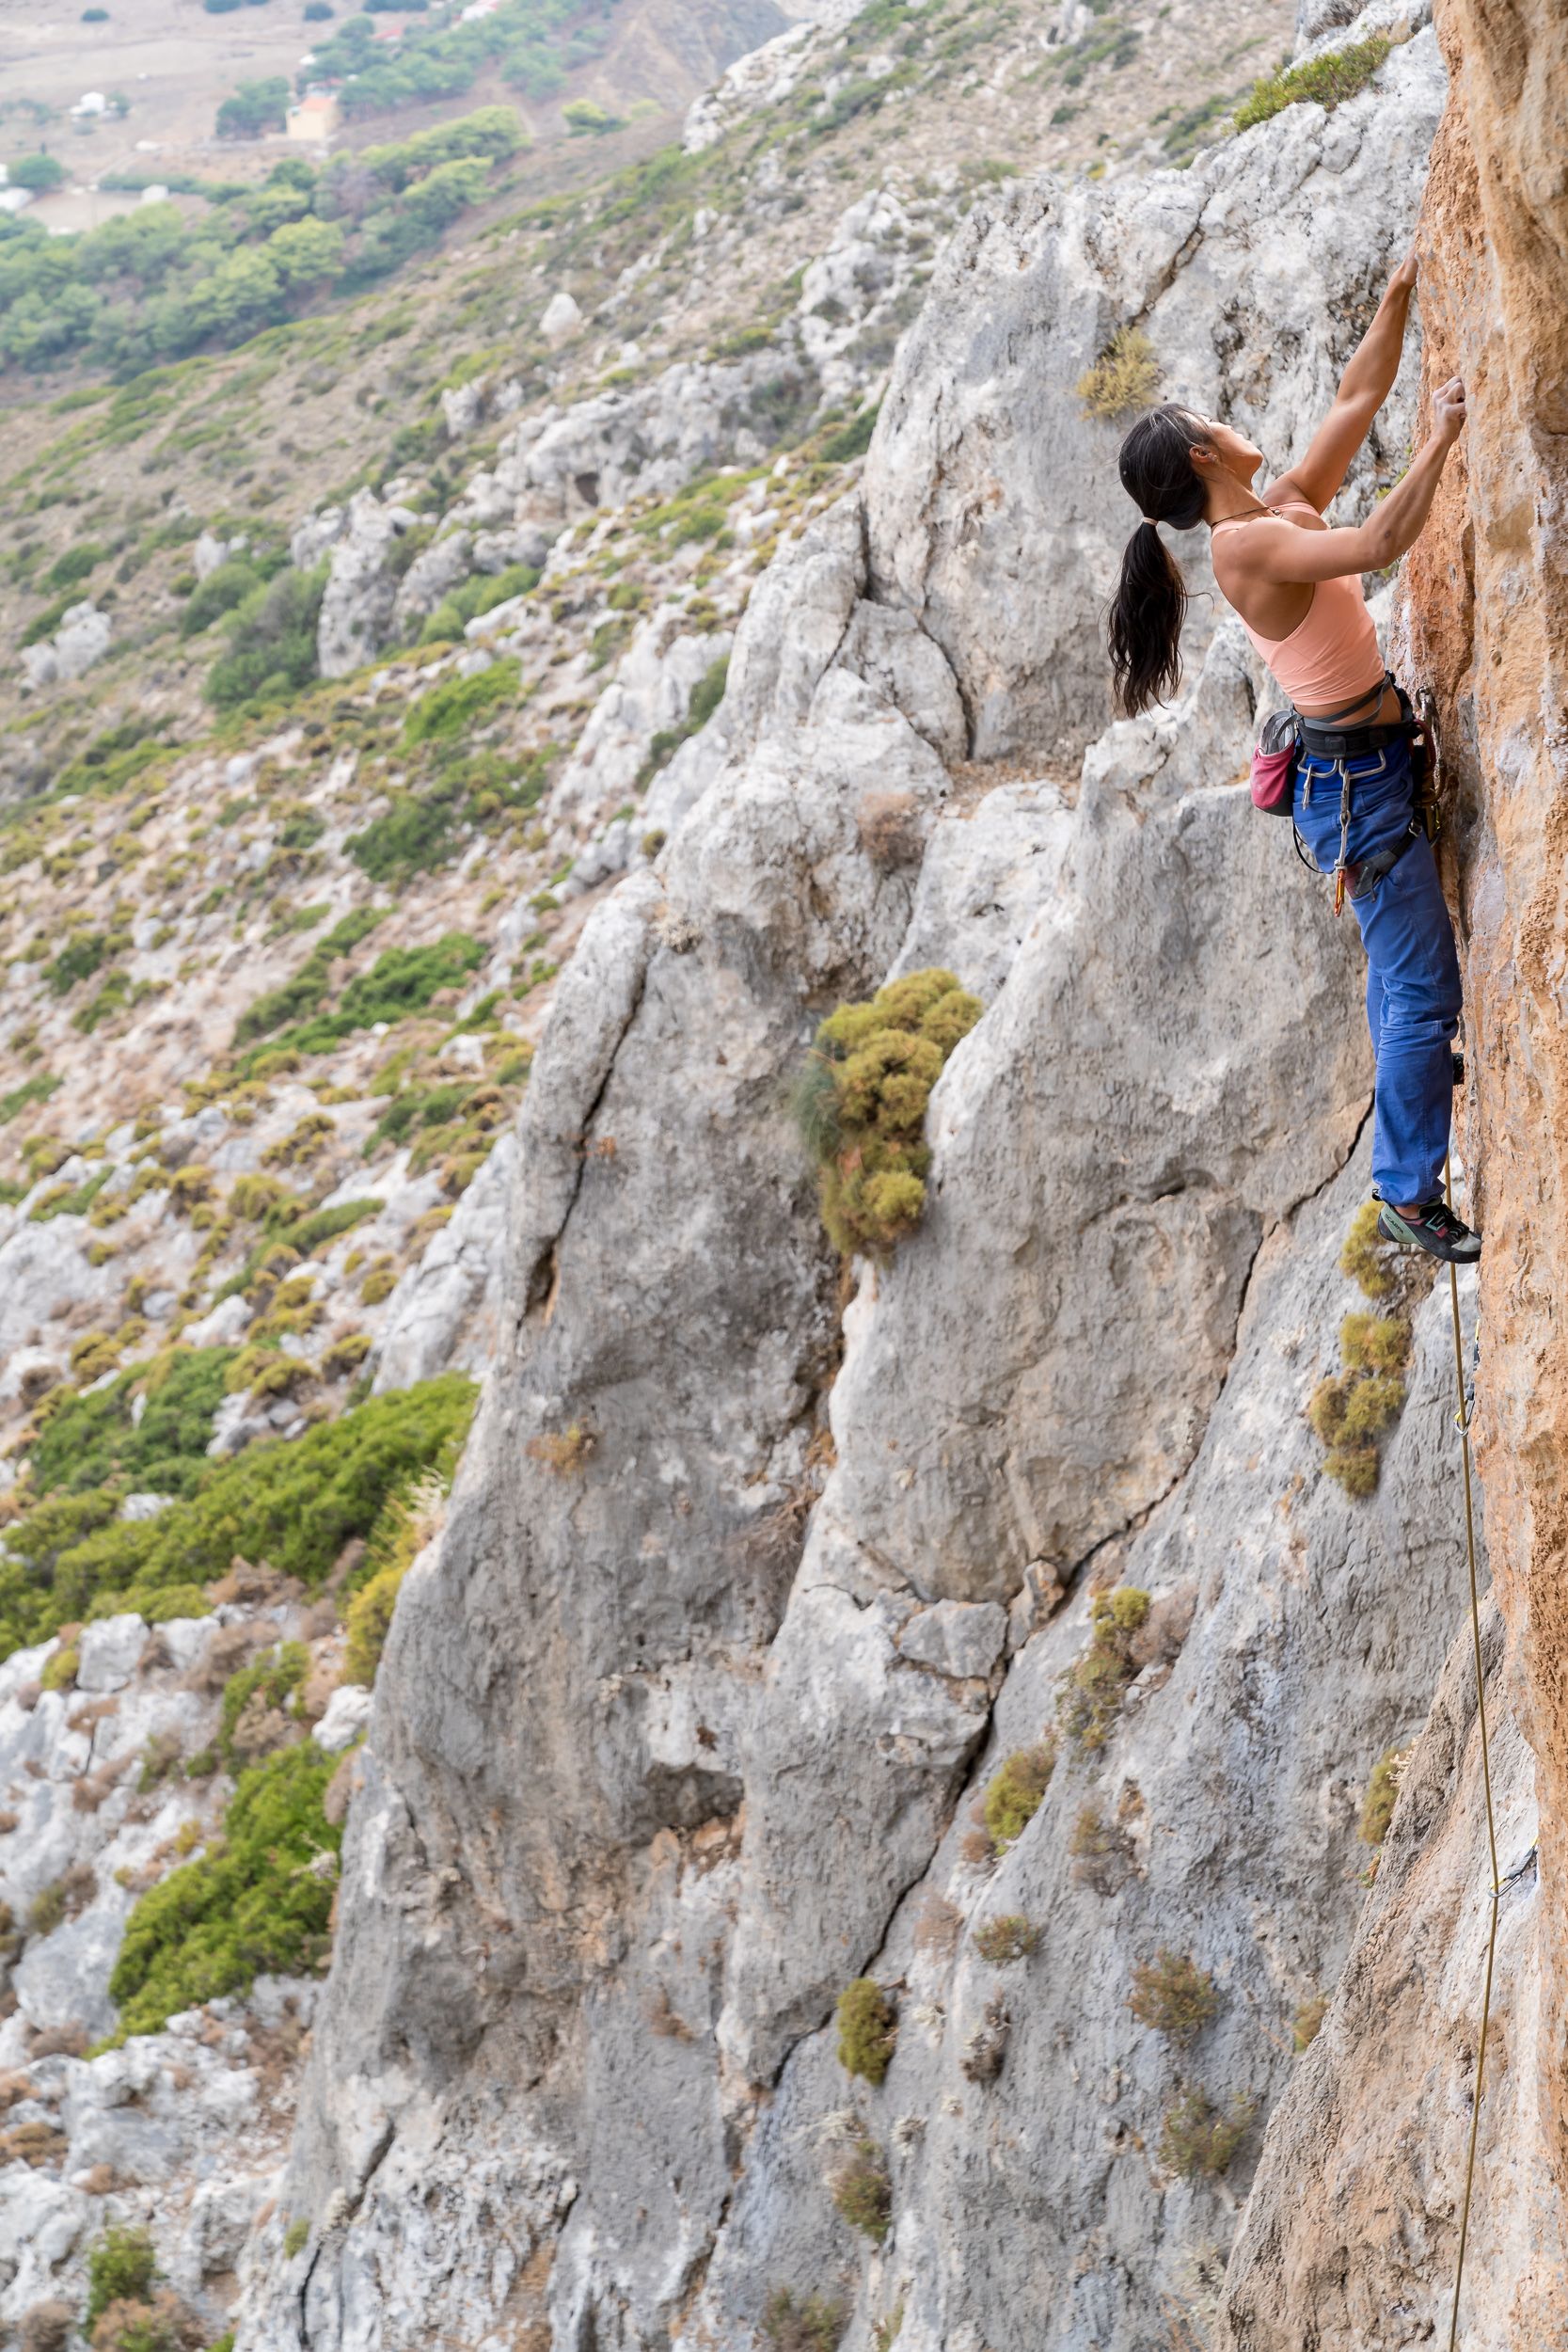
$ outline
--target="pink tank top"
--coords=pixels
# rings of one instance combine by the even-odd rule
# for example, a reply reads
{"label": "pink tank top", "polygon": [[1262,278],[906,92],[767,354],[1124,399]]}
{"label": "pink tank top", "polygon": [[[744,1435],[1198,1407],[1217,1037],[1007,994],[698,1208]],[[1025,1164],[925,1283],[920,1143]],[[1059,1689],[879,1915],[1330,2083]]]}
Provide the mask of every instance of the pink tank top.
{"label": "pink tank top", "polygon": [[[1239,614],[1249,639],[1292,703],[1308,702],[1329,707],[1353,706],[1359,688],[1368,698],[1385,674],[1373,622],[1367,610],[1359,575],[1317,581],[1307,614],[1285,638],[1275,641],[1263,637]],[[1306,500],[1292,499],[1267,512],[1279,515],[1293,507],[1316,516],[1317,511]],[[1213,524],[1212,532],[1253,518],[1232,516]]]}

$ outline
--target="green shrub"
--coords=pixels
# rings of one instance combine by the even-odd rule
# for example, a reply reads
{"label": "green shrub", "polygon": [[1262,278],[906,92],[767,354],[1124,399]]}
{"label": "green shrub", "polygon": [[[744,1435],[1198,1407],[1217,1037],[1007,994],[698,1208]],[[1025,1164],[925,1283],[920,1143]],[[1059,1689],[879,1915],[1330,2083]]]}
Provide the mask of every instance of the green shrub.
{"label": "green shrub", "polygon": [[55,994],[65,994],[81,979],[91,977],[103,964],[109,951],[109,942],[103,934],[87,931],[76,931],[69,937],[65,946],[46,968],[45,977]]}
{"label": "green shrub", "polygon": [[149,1624],[162,1624],[172,1620],[201,1617],[211,1613],[211,1605],[202,1587],[190,1583],[182,1583],[137,1594],[136,1610]]}
{"label": "green shrub", "polygon": [[892,2182],[884,2155],[863,2132],[831,2175],[828,2185],[834,2207],[847,2223],[879,2246],[885,2241],[892,2220]]}
{"label": "green shrub", "polygon": [[45,1691],[66,1691],[73,1688],[80,1661],[78,1649],[74,1645],[58,1649],[45,1663],[40,1677],[41,1689]]}
{"label": "green shrub", "polygon": [[24,1109],[34,1104],[47,1101],[62,1082],[58,1077],[40,1073],[23,1082],[0,1096],[0,1126],[8,1124]]}
{"label": "green shrub", "polygon": [[976,1927],[974,1932],[974,1946],[981,1958],[990,1965],[1003,1966],[1029,1957],[1038,1947],[1041,1932],[1022,1915],[1000,1915]]}
{"label": "green shrub", "polygon": [[367,1687],[374,1682],[401,1585],[414,1560],[440,1527],[448,1481],[437,1471],[425,1473],[405,1489],[390,1496],[378,1516],[346,1614],[345,1679]]}
{"label": "green shrub", "polygon": [[1248,2131],[1256,2111],[1256,2103],[1245,2098],[1235,2102],[1228,2115],[1216,2107],[1201,2086],[1186,2091],[1166,2114],[1158,2149],[1158,2161],[1166,2171],[1185,2179],[1220,2178],[1227,2169]]}
{"label": "green shrub", "polygon": [[87,2250],[88,2299],[82,2325],[88,2334],[112,2301],[147,2301],[159,2272],[150,2234],[144,2227],[109,2228]]}
{"label": "green shrub", "polygon": [[265,582],[254,564],[242,558],[230,558],[199,581],[189,596],[180,616],[180,634],[186,638],[199,633],[234,610]]}
{"label": "green shrub", "polygon": [[219,1741],[225,1758],[231,1766],[236,1762],[235,1729],[250,1700],[259,1695],[267,1709],[286,1710],[293,1694],[301,1688],[309,1667],[309,1653],[302,1642],[284,1642],[232,1676],[224,1687]]}
{"label": "green shrub", "polygon": [[44,575],[44,584],[58,591],[76,586],[103,560],[106,550],[96,543],[83,543],[64,550]]}
{"label": "green shrub", "polygon": [[75,1493],[113,1485],[138,1491],[187,1495],[211,1469],[205,1451],[234,1349],[222,1347],[201,1350],[175,1347],[120,1375],[107,1387],[65,1402],[46,1421],[30,1457],[32,1482],[37,1494]]}
{"label": "green shrub", "polygon": [[237,1550],[317,1586],[351,1537],[370,1537],[389,1497],[405,1491],[427,1470],[448,1474],[462,1447],[477,1393],[473,1384],[460,1375],[448,1375],[365,1401],[293,1440],[256,1443],[233,1458],[212,1464],[198,1487],[150,1520],[128,1522],[117,1518],[118,1498],[101,1491],[46,1502],[6,1530],[6,1559],[0,1562],[0,1656],[35,1642],[96,1607],[134,1608],[176,1585],[201,1586],[226,1573]]}
{"label": "green shrub", "polygon": [[1292,2021],[1292,2043],[1294,2052],[1299,2055],[1311,2045],[1320,2030],[1329,2004],[1327,1995],[1319,1994],[1310,1997],[1298,2008]]}
{"label": "green shrub", "polygon": [[727,681],[728,656],[714,662],[692,691],[684,721],[675,729],[657,731],[651,740],[649,754],[636,782],[641,791],[684,742],[700,730],[721,704]]}
{"label": "green shrub", "polygon": [[403,723],[402,741],[409,747],[464,739],[476,725],[517,694],[521,665],[515,658],[494,660],[488,668],[467,676],[451,676],[439,682],[409,707]]}
{"label": "green shrub", "polygon": [[1162,1946],[1153,1961],[1135,1963],[1132,1971],[1133,1989],[1127,2004],[1137,2020],[1179,2045],[1188,2044],[1217,2012],[1219,2003],[1212,1977],[1197,1967],[1191,1958]]}
{"label": "green shrub", "polygon": [[1402,1317],[1383,1317],[1363,1313],[1350,1313],[1343,1319],[1339,1334],[1342,1359],[1349,1370],[1388,1375],[1402,1372],[1409,1360],[1412,1340],[1411,1326]]}
{"label": "green shrub", "polygon": [[1403,1772],[1409,1755],[1409,1747],[1386,1749],[1373,1769],[1364,1797],[1358,1827],[1360,1840],[1373,1849],[1381,1848],[1386,1837],[1397,1804]]}
{"label": "green shrub", "polygon": [[1150,1598],[1146,1591],[1123,1586],[1096,1596],[1090,1610],[1091,1640],[1085,1655],[1062,1677],[1058,1689],[1058,1712],[1065,1729],[1085,1748],[1097,1749],[1105,1743],[1117,1717],[1123,1694],[1139,1669],[1132,1650],[1135,1637],[1148,1616]]}
{"label": "green shrub", "polygon": [[[468,934],[455,931],[417,948],[395,947],[383,951],[370,970],[350,980],[335,1011],[323,1011],[277,1038],[273,1048],[307,1054],[324,1053],[351,1033],[381,1022],[392,1024],[424,1009],[442,990],[460,987],[485,958],[484,946]],[[258,1057],[246,1057],[253,1066]]]}
{"label": "green shrub", "polygon": [[381,922],[388,908],[354,910],[315,944],[308,959],[291,979],[253,1001],[237,1022],[233,1040],[237,1045],[309,1018],[325,1005],[332,962],[349,954]]}
{"label": "green shrub", "polygon": [[981,1006],[948,971],[929,968],[889,984],[867,1002],[842,1005],[817,1027],[813,1053],[796,1087],[796,1115],[803,1141],[819,1165],[820,1210],[829,1237],[840,1250],[885,1258],[921,1218],[929,1156],[922,1133],[930,1091],[954,1047],[980,1017]]}
{"label": "green shrub", "polygon": [[1158,396],[1161,371],[1153,346],[1142,326],[1126,326],[1117,328],[1093,366],[1081,376],[1074,389],[1085,416],[1111,421],[1151,405]]}
{"label": "green shrub", "polygon": [[285,2256],[291,2260],[297,2256],[309,2241],[309,2224],[305,2217],[297,2217],[290,2222],[285,2232],[283,2241]]}
{"label": "green shrub", "polygon": [[1388,57],[1393,44],[1390,39],[1381,35],[1284,69],[1257,82],[1248,97],[1235,112],[1234,122],[1238,133],[1258,125],[1296,102],[1310,101],[1329,110],[1357,94],[1371,79]]}
{"label": "green shrub", "polygon": [[361,832],[345,839],[344,850],[373,882],[402,882],[451,861],[460,847],[454,828],[454,811],[448,801],[402,792],[392,794],[390,807]]}
{"label": "green shrub", "polygon": [[982,1808],[986,1828],[997,1853],[1006,1852],[1021,1835],[1039,1807],[1053,1776],[1056,1758],[1055,1742],[1048,1737],[1029,1747],[1016,1751],[1007,1756],[986,1787]]}
{"label": "green shrub", "polygon": [[845,2306],[814,2294],[797,2299],[790,2288],[780,2286],[769,2295],[762,2323],[762,2336],[774,2352],[835,2352],[846,2324]]}
{"label": "green shrub", "polygon": [[120,2013],[118,2038],[161,2030],[172,2014],[226,1994],[244,1992],[260,1973],[296,1974],[317,1971],[325,1964],[341,1832],[326,1820],[322,1802],[338,1762],[308,1740],[280,1751],[242,1774],[225,1815],[221,1846],[175,1870],[142,1896],[128,1919],[109,1989]]}
{"label": "green shrub", "polygon": [[206,682],[207,697],[221,711],[250,705],[261,708],[292,697],[317,676],[317,627],[327,570],[325,564],[308,575],[288,566],[250,593],[234,609],[230,619],[228,651],[214,663]]}
{"label": "green shrub", "polygon": [[869,447],[879,413],[879,403],[863,410],[819,445],[816,453],[819,459],[828,463],[845,463],[863,454]]}
{"label": "green shrub", "polygon": [[851,1981],[841,1994],[837,2005],[838,2059],[846,2071],[879,2086],[883,2080],[896,2042],[896,2015],[886,1991],[872,1979],[861,1978]]}
{"label": "green shrub", "polygon": [[1354,1216],[1338,1262],[1343,1274],[1358,1282],[1365,1295],[1375,1301],[1387,1297],[1398,1287],[1394,1263],[1395,1247],[1381,1240],[1378,1230],[1380,1204],[1375,1199],[1363,1203]]}
{"label": "green shrub", "polygon": [[476,575],[440,601],[424,622],[420,634],[420,643],[450,643],[464,639],[467,622],[483,615],[518,596],[530,593],[538,585],[541,575],[537,567],[511,565],[498,575]]}

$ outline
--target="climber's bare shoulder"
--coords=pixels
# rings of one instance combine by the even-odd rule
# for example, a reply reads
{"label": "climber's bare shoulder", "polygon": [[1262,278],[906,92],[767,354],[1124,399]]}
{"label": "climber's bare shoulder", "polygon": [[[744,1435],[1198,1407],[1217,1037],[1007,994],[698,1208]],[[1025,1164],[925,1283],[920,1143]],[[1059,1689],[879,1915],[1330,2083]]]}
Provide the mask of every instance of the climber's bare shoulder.
{"label": "climber's bare shoulder", "polygon": [[[1261,494],[1265,504],[1274,507],[1282,506],[1292,501],[1298,502],[1287,518],[1296,527],[1310,530],[1327,529],[1317,501],[1294,472],[1287,472]],[[1300,510],[1303,505],[1312,507],[1310,517]]]}
{"label": "climber's bare shoulder", "polygon": [[[1360,529],[1329,526],[1294,474],[1287,474],[1271,485],[1264,500],[1267,506],[1279,508],[1291,500],[1304,501],[1280,515],[1250,516],[1247,527],[1226,532],[1214,540],[1215,575],[1221,588],[1234,601],[1233,590],[1251,587],[1304,585],[1365,572],[1376,559],[1369,556],[1366,535]],[[1254,621],[1257,627],[1281,618],[1276,614]]]}

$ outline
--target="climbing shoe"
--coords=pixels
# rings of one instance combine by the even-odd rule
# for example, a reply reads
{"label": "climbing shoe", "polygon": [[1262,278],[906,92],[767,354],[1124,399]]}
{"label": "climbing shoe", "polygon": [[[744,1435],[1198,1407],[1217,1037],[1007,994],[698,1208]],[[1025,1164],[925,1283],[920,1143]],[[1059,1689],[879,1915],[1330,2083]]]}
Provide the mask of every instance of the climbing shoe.
{"label": "climbing shoe", "polygon": [[1439,1260],[1460,1263],[1475,1263],[1481,1251],[1481,1236],[1462,1221],[1441,1199],[1425,1203],[1408,1215],[1385,1202],[1380,1208],[1378,1230],[1383,1238],[1418,1248]]}

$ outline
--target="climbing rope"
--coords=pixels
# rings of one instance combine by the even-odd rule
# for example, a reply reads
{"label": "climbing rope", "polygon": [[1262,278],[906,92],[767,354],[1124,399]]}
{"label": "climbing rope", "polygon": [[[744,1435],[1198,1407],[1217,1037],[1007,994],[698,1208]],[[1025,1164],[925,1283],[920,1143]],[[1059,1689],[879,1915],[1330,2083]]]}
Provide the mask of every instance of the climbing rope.
{"label": "climbing rope", "polygon": [[[1461,1439],[1473,1658],[1492,1888],[1481,2023],[1448,2350],[1456,2352],[1462,2290],[1471,2213],[1500,1898],[1506,1884],[1499,1877],[1490,1767],[1475,1538],[1470,1439],[1470,1403],[1465,1388],[1457,1270],[1451,1261],[1449,1269],[1457,1394],[1456,1422]],[[1445,1199],[1452,1213],[1451,1155],[1445,1168]]]}

